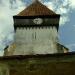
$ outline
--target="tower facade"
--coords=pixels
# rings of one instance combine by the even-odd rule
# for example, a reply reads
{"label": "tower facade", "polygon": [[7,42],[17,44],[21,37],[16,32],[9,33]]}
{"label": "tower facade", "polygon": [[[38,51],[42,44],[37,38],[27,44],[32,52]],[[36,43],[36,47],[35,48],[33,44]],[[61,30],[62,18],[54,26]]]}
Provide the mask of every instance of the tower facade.
{"label": "tower facade", "polygon": [[14,16],[13,15],[14,22],[15,36],[15,40],[14,45],[15,43],[15,47],[12,52],[11,48],[8,52],[7,50],[7,53],[5,52],[6,55],[28,55],[43,54],[47,54],[60,53],[64,53],[64,51],[66,48],[60,44],[58,42],[58,36],[59,22],[60,16],[61,15],[57,14],[48,8],[37,0],[35,1],[29,6],[18,14]]}
{"label": "tower facade", "polygon": [[41,3],[40,2],[36,0],[37,1],[35,1],[28,7],[17,15],[15,17],[14,15],[14,20],[15,36],[15,41],[16,47],[14,51],[14,55],[23,55],[21,54],[25,55],[26,53],[26,55],[31,54],[45,54],[58,53],[58,49],[57,48],[56,43],[58,40],[57,31],[58,33],[59,21],[60,15],[57,14],[49,9]]}

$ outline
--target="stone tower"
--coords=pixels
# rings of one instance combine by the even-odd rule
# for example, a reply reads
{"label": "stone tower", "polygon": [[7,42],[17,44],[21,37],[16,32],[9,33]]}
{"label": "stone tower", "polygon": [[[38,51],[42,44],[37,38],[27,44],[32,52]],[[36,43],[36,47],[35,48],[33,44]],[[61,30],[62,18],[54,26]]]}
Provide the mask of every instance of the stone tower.
{"label": "stone tower", "polygon": [[12,52],[11,48],[9,51],[7,51],[6,55],[28,55],[43,54],[49,54],[58,53],[62,53],[64,52],[63,48],[64,47],[59,44],[58,43],[58,34],[59,22],[60,16],[61,15],[57,14],[48,8],[37,0],[35,0],[32,4],[18,14],[14,16],[13,17],[14,21],[15,37],[15,42],[14,42],[16,47],[15,47]]}

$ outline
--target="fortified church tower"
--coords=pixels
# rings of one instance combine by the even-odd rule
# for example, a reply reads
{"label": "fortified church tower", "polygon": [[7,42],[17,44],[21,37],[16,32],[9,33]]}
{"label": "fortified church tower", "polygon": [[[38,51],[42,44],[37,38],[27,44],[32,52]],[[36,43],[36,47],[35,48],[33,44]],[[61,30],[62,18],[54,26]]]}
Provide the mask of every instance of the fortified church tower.
{"label": "fortified church tower", "polygon": [[32,4],[18,14],[14,16],[13,17],[14,21],[15,37],[15,43],[14,41],[15,47],[16,48],[12,48],[14,47],[14,45],[13,45],[7,48],[5,51],[4,55],[28,55],[43,54],[47,54],[60,53],[64,53],[64,49],[65,50],[67,51],[68,49],[62,45],[61,46],[58,42],[58,34],[59,22],[60,16],[61,15],[57,14],[48,8],[40,2],[37,0],[35,0]]}

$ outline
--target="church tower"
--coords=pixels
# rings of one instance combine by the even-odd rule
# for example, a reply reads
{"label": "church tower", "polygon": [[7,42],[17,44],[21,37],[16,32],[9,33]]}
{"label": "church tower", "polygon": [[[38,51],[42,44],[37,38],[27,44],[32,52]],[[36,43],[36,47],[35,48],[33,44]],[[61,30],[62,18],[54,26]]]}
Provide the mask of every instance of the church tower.
{"label": "church tower", "polygon": [[[43,54],[47,54],[60,53],[64,53],[63,47],[59,44],[58,43],[58,34],[59,22],[60,16],[61,15],[57,14],[48,8],[40,2],[37,0],[34,1],[34,2],[25,9],[18,14],[14,16],[13,17],[14,21],[15,37],[15,42],[14,42],[16,46],[11,55],[28,55]],[[9,50],[9,55],[11,51],[12,50]]]}

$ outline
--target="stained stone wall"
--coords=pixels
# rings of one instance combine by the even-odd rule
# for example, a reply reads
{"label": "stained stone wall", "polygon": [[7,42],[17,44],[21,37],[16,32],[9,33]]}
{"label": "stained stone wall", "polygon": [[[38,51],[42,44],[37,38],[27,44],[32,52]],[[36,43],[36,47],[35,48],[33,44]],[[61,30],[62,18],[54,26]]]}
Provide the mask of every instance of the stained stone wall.
{"label": "stained stone wall", "polygon": [[0,61],[0,75],[10,75],[9,72],[9,68],[8,64],[2,63]]}
{"label": "stained stone wall", "polygon": [[0,75],[74,75],[75,73],[75,53],[67,53],[65,54],[57,54],[43,55],[32,55],[18,56],[10,56],[0,57]]}

